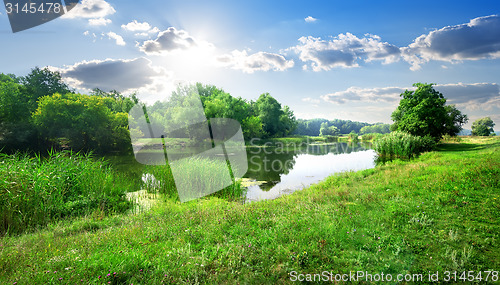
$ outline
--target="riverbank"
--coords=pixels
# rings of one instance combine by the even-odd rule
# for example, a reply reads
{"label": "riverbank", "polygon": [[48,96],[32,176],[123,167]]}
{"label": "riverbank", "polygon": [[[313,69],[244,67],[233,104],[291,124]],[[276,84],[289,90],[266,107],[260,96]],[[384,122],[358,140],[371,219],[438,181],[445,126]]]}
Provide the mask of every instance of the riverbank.
{"label": "riverbank", "polygon": [[475,278],[480,271],[500,270],[500,183],[500,138],[465,138],[460,142],[440,145],[438,151],[426,153],[411,161],[397,161],[372,169],[335,175],[307,189],[273,200],[242,204],[212,197],[182,204],[167,200],[157,203],[146,213],[108,217],[91,216],[50,224],[47,228],[31,234],[0,238],[0,284],[108,284],[214,283],[224,284],[243,283],[289,283],[291,272],[308,273],[363,271],[373,274],[425,274],[439,272],[442,279],[445,270],[458,271],[474,271]]}

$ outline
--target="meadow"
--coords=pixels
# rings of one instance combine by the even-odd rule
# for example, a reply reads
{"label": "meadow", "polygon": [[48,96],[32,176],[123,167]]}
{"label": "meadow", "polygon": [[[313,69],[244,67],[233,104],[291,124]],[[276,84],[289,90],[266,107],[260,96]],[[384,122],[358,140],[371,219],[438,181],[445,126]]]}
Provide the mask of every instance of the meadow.
{"label": "meadow", "polygon": [[496,271],[497,279],[500,266],[500,191],[500,137],[473,138],[439,144],[436,151],[428,152],[410,160],[395,160],[364,171],[341,173],[303,190],[276,199],[245,204],[214,196],[183,203],[170,199],[161,199],[147,211],[134,214],[120,213],[104,215],[89,214],[48,223],[32,232],[6,235],[0,238],[0,283],[5,284],[225,284],[271,284],[290,283],[291,273],[348,273],[352,271],[392,274],[421,274],[449,271]]}

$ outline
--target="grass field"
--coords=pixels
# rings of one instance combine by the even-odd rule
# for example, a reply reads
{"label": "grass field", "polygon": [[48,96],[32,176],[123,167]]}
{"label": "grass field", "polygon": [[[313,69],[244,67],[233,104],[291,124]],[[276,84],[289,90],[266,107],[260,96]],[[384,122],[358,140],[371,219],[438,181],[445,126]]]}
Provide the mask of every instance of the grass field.
{"label": "grass field", "polygon": [[134,215],[77,218],[59,222],[33,233],[0,238],[0,284],[111,284],[204,284],[261,284],[290,283],[291,272],[307,274],[327,272],[344,273],[358,270],[374,274],[425,274],[439,272],[442,279],[445,270],[458,271],[474,271],[474,277],[480,271],[495,270],[497,279],[500,263],[500,138],[464,138],[461,142],[440,145],[437,151],[422,154],[419,158],[409,161],[396,161],[368,170],[331,176],[321,183],[275,200],[244,204],[212,197],[181,204],[168,199],[157,203],[147,212]]}

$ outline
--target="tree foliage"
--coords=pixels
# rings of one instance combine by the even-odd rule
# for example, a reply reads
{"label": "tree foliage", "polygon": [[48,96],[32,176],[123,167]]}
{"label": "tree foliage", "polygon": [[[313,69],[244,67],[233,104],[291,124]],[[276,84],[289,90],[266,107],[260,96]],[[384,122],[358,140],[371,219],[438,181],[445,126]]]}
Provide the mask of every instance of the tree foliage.
{"label": "tree foliage", "polygon": [[66,143],[71,149],[82,150],[89,150],[106,151],[116,149],[127,149],[130,145],[128,130],[128,114],[120,112],[112,112],[108,105],[111,104],[111,98],[69,93],[63,94],[56,94],[40,98],[37,110],[33,113],[33,120],[43,139],[52,145],[62,143],[57,139],[64,138]]}
{"label": "tree foliage", "polygon": [[338,128],[334,126],[328,126],[328,124],[329,123],[325,122],[321,124],[320,131],[320,136],[336,136],[340,135],[340,132]]}
{"label": "tree foliage", "polygon": [[463,114],[453,106],[446,106],[446,100],[442,93],[435,90],[432,84],[415,83],[413,86],[418,88],[414,91],[407,90],[400,95],[402,98],[396,110],[392,113],[391,117],[394,122],[390,129],[394,131],[403,131],[418,136],[430,136],[437,140],[445,134],[456,135],[467,121],[467,116]]}
{"label": "tree foliage", "polygon": [[489,136],[493,134],[494,134],[494,132],[493,128],[495,125],[493,121],[490,117],[486,117],[478,119],[472,123],[472,135],[477,136]]}

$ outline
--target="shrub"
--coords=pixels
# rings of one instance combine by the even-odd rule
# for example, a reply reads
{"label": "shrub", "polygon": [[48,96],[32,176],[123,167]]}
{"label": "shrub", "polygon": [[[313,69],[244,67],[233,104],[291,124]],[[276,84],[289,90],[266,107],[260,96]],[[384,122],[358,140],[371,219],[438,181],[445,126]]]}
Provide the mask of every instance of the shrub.
{"label": "shrub", "polygon": [[347,135],[349,136],[348,137],[349,141],[353,142],[357,142],[359,140],[358,135],[358,134],[353,131]]}
{"label": "shrub", "polygon": [[395,131],[376,140],[374,144],[374,148],[377,153],[381,156],[401,158],[411,158],[417,156],[421,153],[425,151],[429,151],[433,149],[436,144],[435,140],[431,137],[427,136],[423,138],[418,136],[414,136],[404,132]]}
{"label": "shrub", "polygon": [[44,225],[52,221],[73,216],[79,216],[91,214],[95,211],[102,213],[122,212],[128,209],[132,204],[125,199],[125,194],[131,184],[116,172],[103,160],[95,160],[89,155],[85,155],[69,152],[51,152],[48,157],[31,157],[26,154],[0,155],[0,210],[0,234],[13,233],[20,233],[35,227]]}
{"label": "shrub", "polygon": [[362,141],[366,141],[375,140],[383,136],[382,134],[378,133],[367,133],[369,134],[365,134],[361,136]]}

